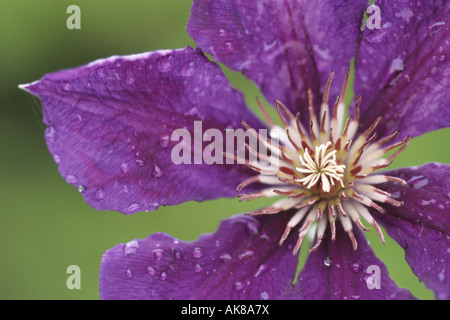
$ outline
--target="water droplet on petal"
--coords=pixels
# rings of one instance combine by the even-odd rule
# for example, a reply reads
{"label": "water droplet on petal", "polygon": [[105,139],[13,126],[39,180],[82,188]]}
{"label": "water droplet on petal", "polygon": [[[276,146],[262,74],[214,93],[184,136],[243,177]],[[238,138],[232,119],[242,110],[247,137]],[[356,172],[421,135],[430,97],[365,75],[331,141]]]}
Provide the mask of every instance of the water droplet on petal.
{"label": "water droplet on petal", "polygon": [[323,262],[325,266],[329,267],[331,265],[332,261],[328,256]]}
{"label": "water droplet on petal", "polygon": [[266,270],[267,270],[267,265],[263,264],[261,264],[258,269],[257,271],[254,275],[255,279],[257,277]]}
{"label": "water droplet on petal", "polygon": [[95,194],[95,198],[98,200],[101,200],[105,198],[106,196],[106,191],[102,190],[104,189],[99,188],[96,192]]}
{"label": "water droplet on petal", "polygon": [[158,261],[159,261],[163,258],[165,253],[163,249],[155,249],[153,250],[152,251],[153,255],[155,260]]}
{"label": "water droplet on petal", "polygon": [[425,186],[429,183],[428,177],[421,175],[417,176],[414,176],[406,182],[411,185],[412,185],[413,188],[417,189],[421,188]]}
{"label": "water droplet on petal", "polygon": [[56,164],[60,164],[60,162],[61,160],[59,155],[55,154],[54,153],[53,157]]}
{"label": "water droplet on petal", "polygon": [[131,279],[132,277],[132,270],[131,269],[127,269],[126,271],[126,275],[128,279]]}
{"label": "water droplet on petal", "polygon": [[152,176],[156,178],[159,178],[163,176],[164,174],[164,173],[160,167],[158,165],[154,164],[153,170],[152,172]]}
{"label": "water droplet on petal", "polygon": [[120,165],[120,169],[122,173],[126,174],[128,171],[129,170],[128,163],[124,162],[123,161]]}
{"label": "water droplet on petal", "polygon": [[164,281],[165,280],[167,279],[167,273],[166,272],[162,272],[160,275],[160,280]]}
{"label": "water droplet on petal", "polygon": [[446,58],[446,56],[447,55],[443,54],[439,56],[439,61],[443,62]]}
{"label": "water droplet on petal", "polygon": [[96,70],[97,75],[101,78],[103,78],[105,75],[105,71],[103,67],[98,67]]}
{"label": "water droplet on petal", "polygon": [[165,148],[166,146],[167,148],[171,140],[170,139],[170,135],[168,134],[164,134],[159,137],[158,141],[160,145],[161,146]]}
{"label": "water droplet on petal", "polygon": [[228,41],[224,43],[224,48],[227,50],[225,51],[232,52],[234,49],[234,47],[232,43]]}
{"label": "water droplet on petal", "polygon": [[245,285],[244,284],[244,283],[239,281],[235,281],[233,285],[234,290],[239,291],[243,290]]}
{"label": "water droplet on petal", "polygon": [[139,243],[137,240],[133,240],[125,244],[124,248],[124,252],[123,250],[125,256],[132,255],[132,254],[136,254],[139,248]]}
{"label": "water droplet on petal", "polygon": [[260,294],[261,301],[262,300],[267,300],[269,299],[269,295],[268,292],[264,291]]}
{"label": "water droplet on petal", "polygon": [[55,129],[51,126],[50,126],[46,128],[45,133],[45,138],[48,143],[50,143],[54,142],[55,133]]}
{"label": "water droplet on petal", "polygon": [[197,272],[198,273],[203,271],[203,266],[200,264],[196,264],[194,269],[196,273]]}
{"label": "water droplet on petal", "polygon": [[151,266],[148,266],[147,269],[147,274],[150,276],[154,276],[156,274],[156,270]]}
{"label": "water droplet on petal", "polygon": [[130,75],[127,75],[125,81],[128,85],[133,85],[135,83],[135,79],[134,76]]}
{"label": "water droplet on petal", "polygon": [[241,260],[245,258],[247,258],[251,256],[253,256],[254,252],[251,250],[247,250],[242,253],[238,255],[239,259]]}
{"label": "water droplet on petal", "polygon": [[356,273],[358,273],[361,269],[362,265],[361,262],[352,262],[350,265],[351,270]]}
{"label": "water droplet on petal", "polygon": [[72,85],[70,83],[66,83],[63,85],[63,89],[66,91],[68,91],[72,90]]}
{"label": "water droplet on petal", "polygon": [[82,185],[79,185],[78,188],[77,188],[80,193],[84,192],[86,189],[86,187]]}
{"label": "water droplet on petal", "polygon": [[66,176],[66,181],[71,184],[74,184],[78,182],[78,180],[76,176],[74,175],[69,174],[67,175]]}
{"label": "water droplet on petal", "polygon": [[196,258],[199,258],[203,256],[203,253],[200,247],[196,247],[193,252],[193,256]]}
{"label": "water droplet on petal", "polygon": [[157,61],[157,67],[160,72],[165,73],[171,70],[172,69],[172,65],[171,58],[172,60],[172,55],[168,55],[164,56],[161,56]]}
{"label": "water droplet on petal", "polygon": [[223,253],[220,257],[219,255],[219,259],[225,262],[228,261],[232,260],[232,256],[230,254],[226,253],[224,255]]}
{"label": "water droplet on petal", "polygon": [[137,203],[134,203],[130,204],[127,208],[127,212],[132,213],[133,213],[141,208],[141,205]]}

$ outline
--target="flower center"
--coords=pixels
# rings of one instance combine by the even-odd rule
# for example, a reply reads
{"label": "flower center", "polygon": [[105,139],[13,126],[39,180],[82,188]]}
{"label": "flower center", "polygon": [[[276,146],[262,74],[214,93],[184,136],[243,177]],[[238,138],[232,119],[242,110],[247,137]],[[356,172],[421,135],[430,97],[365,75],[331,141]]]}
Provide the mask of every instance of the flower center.
{"label": "flower center", "polygon": [[[381,229],[370,213],[369,208],[383,213],[384,209],[378,203],[386,203],[400,207],[402,203],[392,198],[390,194],[373,186],[385,182],[394,182],[406,185],[405,181],[400,178],[374,173],[378,170],[389,166],[395,157],[403,151],[410,141],[409,137],[385,147],[388,143],[397,137],[398,131],[377,141],[377,135],[372,133],[381,119],[381,116],[364,132],[358,136],[360,96],[356,102],[355,114],[344,119],[344,104],[339,97],[345,97],[349,75],[347,74],[341,93],[334,106],[332,118],[329,113],[328,96],[333,74],[331,73],[324,92],[319,118],[315,115],[311,91],[309,91],[309,127],[305,128],[301,123],[299,113],[295,116],[280,102],[276,100],[276,108],[283,127],[276,126],[258,99],[258,103],[267,121],[272,129],[282,130],[279,136],[280,144],[273,144],[270,139],[266,139],[258,135],[258,139],[270,150],[270,157],[277,159],[271,163],[278,163],[276,170],[267,170],[262,166],[253,163],[247,165],[260,174],[244,180],[237,188],[238,192],[251,183],[258,182],[269,186],[260,192],[238,195],[241,201],[264,197],[284,196],[270,206],[247,213],[248,215],[275,214],[290,210],[292,215],[279,242],[281,246],[294,228],[298,228],[299,232],[297,242],[292,252],[297,255],[304,238],[312,225],[316,223],[316,243],[309,251],[317,250],[329,225],[331,239],[335,240],[336,222],[340,222],[351,240],[354,250],[358,248],[352,229],[354,224],[364,231],[370,231],[363,223],[361,218],[371,224],[378,234],[380,239],[384,244],[384,238]],[[386,158],[386,153],[396,148],[398,150]],[[268,157],[256,153],[262,160]],[[247,129],[251,129],[247,124],[243,123]]]}
{"label": "flower center", "polygon": [[315,153],[311,155],[309,150],[306,147],[303,158],[300,156],[301,167],[295,169],[307,176],[299,180],[301,182],[309,189],[314,186],[318,185],[320,180],[321,190],[326,193],[331,191],[331,186],[335,185],[335,180],[339,182],[343,188],[344,185],[342,180],[345,167],[345,165],[338,165],[336,161],[336,150],[327,153],[327,149],[331,145],[331,141],[326,144],[322,144],[315,148]]}

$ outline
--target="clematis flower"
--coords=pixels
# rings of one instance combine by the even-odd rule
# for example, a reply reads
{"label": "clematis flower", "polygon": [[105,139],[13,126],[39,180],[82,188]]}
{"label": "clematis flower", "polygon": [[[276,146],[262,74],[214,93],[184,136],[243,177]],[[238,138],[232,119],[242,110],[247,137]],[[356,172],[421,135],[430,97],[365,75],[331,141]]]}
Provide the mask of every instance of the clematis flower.
{"label": "clematis flower", "polygon": [[[262,197],[281,197],[270,206],[224,220],[215,233],[201,236],[194,242],[184,242],[162,233],[120,244],[105,252],[100,267],[100,296],[104,299],[414,299],[410,291],[398,287],[366,241],[364,232],[374,230],[384,242],[382,227],[404,249],[407,261],[418,278],[442,300],[450,297],[449,249],[450,245],[449,205],[450,197],[450,165],[437,163],[384,171],[415,136],[450,126],[449,96],[450,4],[446,1],[376,1],[382,15],[380,28],[361,28],[368,1],[236,0],[195,0],[187,29],[199,48],[158,51],[128,56],[116,56],[95,61],[87,65],[46,75],[39,81],[21,87],[41,98],[47,128],[45,138],[62,176],[81,191],[85,200],[98,210],[114,210],[129,214],[192,200],[198,201],[239,196],[242,201]],[[172,131],[182,128],[194,134],[194,121],[202,121],[203,129],[216,128],[225,135],[226,129],[244,127],[248,129],[281,128],[280,145],[271,144],[271,140],[256,136],[270,151],[269,157],[280,157],[280,164],[274,172],[251,164],[173,164],[170,152],[177,142],[172,139]],[[205,52],[234,71],[240,71],[257,85],[267,100],[273,102],[283,125],[278,126],[260,103],[266,122],[256,117],[246,105],[242,94],[232,87],[217,64],[206,57]],[[297,255],[308,231],[316,238],[304,267],[294,283],[298,261]],[[345,117],[344,104],[349,76],[348,67],[353,57],[355,74],[354,90],[358,96]],[[258,150],[248,150],[263,158]]]}

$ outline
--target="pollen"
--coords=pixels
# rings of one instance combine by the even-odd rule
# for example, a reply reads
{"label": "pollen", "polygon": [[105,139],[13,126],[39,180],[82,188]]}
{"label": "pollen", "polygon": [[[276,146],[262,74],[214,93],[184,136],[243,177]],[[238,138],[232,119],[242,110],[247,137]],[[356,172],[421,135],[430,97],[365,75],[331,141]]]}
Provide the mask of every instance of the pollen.
{"label": "pollen", "polygon": [[[251,183],[260,183],[268,187],[256,193],[243,193],[238,195],[241,201],[264,197],[282,197],[268,207],[245,213],[249,215],[274,214],[289,211],[292,215],[279,242],[281,246],[295,228],[298,232],[297,240],[292,253],[297,254],[308,231],[315,223],[315,243],[309,252],[317,249],[325,236],[330,236],[333,241],[336,237],[336,223],[340,223],[347,234],[355,251],[358,245],[352,229],[356,226],[365,232],[370,230],[363,222],[370,224],[384,244],[384,237],[380,227],[370,213],[371,209],[384,213],[383,205],[401,206],[402,202],[395,200],[392,195],[376,187],[379,183],[392,182],[406,185],[405,181],[399,178],[375,173],[379,170],[388,167],[410,142],[410,136],[399,142],[391,143],[399,134],[398,130],[385,138],[377,139],[376,128],[382,118],[378,117],[365,131],[359,134],[359,109],[361,97],[357,98],[354,114],[345,118],[343,97],[346,93],[349,77],[348,70],[341,92],[333,106],[331,115],[328,99],[333,73],[329,77],[324,92],[319,117],[314,110],[312,93],[308,90],[308,100],[309,126],[303,126],[300,113],[293,115],[281,101],[275,101],[275,108],[283,126],[278,126],[268,114],[260,100],[256,100],[265,118],[271,129],[277,132],[278,144],[257,134],[257,138],[268,148],[270,156],[261,154],[247,146],[250,152],[277,165],[269,170],[263,164],[246,162],[246,165],[258,173],[242,182],[237,188],[239,192]],[[391,150],[396,150],[392,155],[387,155]],[[251,129],[247,124],[242,122],[247,129]]]}

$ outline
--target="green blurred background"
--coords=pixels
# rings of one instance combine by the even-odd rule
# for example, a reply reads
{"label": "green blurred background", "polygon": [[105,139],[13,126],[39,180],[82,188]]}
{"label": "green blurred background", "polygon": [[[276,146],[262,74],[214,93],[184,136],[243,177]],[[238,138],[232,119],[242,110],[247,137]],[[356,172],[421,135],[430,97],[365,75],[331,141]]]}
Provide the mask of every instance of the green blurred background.
{"label": "green blurred background", "polygon": [[[187,0],[134,0],[120,1],[116,0],[76,1],[52,0],[27,1],[23,0],[0,0],[0,100],[1,104],[0,123],[0,208],[1,212],[0,235],[3,246],[0,264],[0,299],[98,299],[98,277],[100,260],[104,251],[119,243],[143,238],[154,232],[166,232],[182,240],[195,240],[200,234],[213,232],[222,218],[251,209],[268,202],[240,203],[234,199],[212,201],[203,203],[188,203],[174,207],[161,207],[158,211],[127,216],[114,212],[98,212],[84,202],[81,195],[58,174],[57,167],[47,149],[44,139],[44,128],[39,100],[16,88],[20,84],[27,83],[41,78],[43,74],[84,64],[96,59],[118,54],[131,54],[160,49],[179,48],[188,45],[195,46],[184,28],[189,18],[191,1]],[[381,244],[373,231],[368,233],[373,249],[386,264],[392,277],[400,287],[409,288],[418,298],[433,299],[433,294],[424,287],[411,272],[404,260],[404,252],[389,238],[386,245]],[[422,164],[431,161],[450,163],[449,141],[450,128],[415,138],[410,146],[395,162],[396,167]],[[245,92],[249,106],[255,107],[256,88],[240,75],[225,71],[233,85]],[[81,8],[81,30],[68,30],[66,26],[67,6],[75,4]],[[67,267],[74,264],[81,268],[81,290],[70,290],[66,287]]]}

